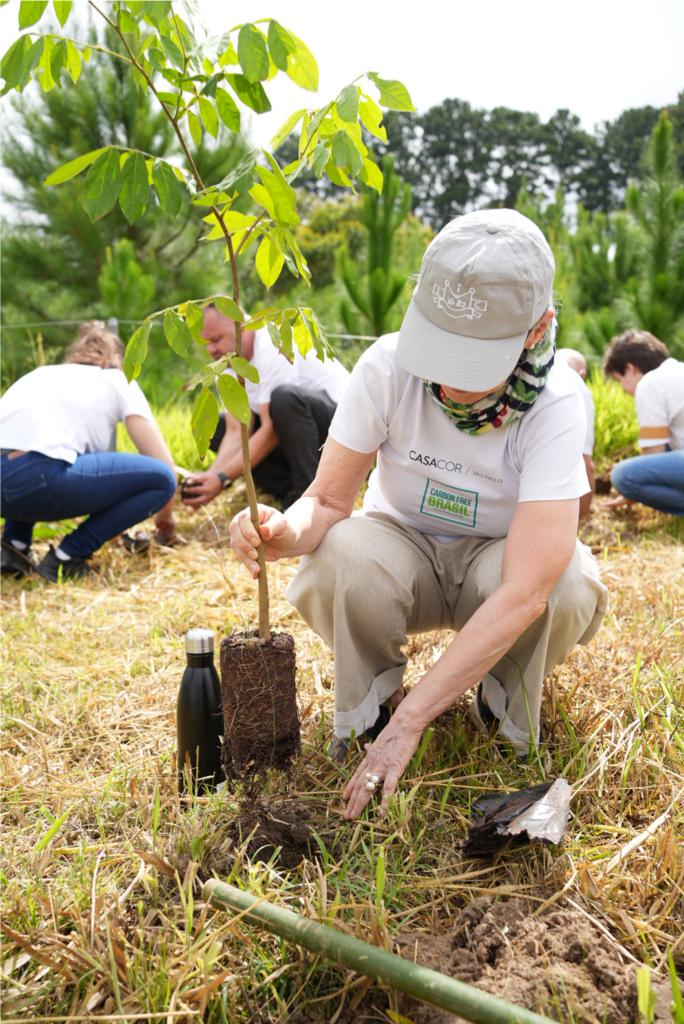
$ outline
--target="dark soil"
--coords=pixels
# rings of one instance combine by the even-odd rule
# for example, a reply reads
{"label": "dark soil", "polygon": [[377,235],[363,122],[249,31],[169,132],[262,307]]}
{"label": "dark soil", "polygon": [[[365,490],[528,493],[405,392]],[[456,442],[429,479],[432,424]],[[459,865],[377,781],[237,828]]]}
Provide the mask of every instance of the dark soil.
{"label": "dark soil", "polygon": [[293,636],[284,633],[273,634],[270,641],[260,640],[255,633],[234,633],[222,639],[220,651],[221,682],[226,751],[231,751],[224,765],[227,775],[271,768],[286,769],[300,749],[300,733],[295,684],[295,650]]}
{"label": "dark soil", "polygon": [[[403,934],[398,938],[399,952],[404,956],[526,1008],[545,1013],[553,1020],[609,1024],[631,1024],[636,1018],[636,996],[634,968],[625,966],[616,947],[576,908],[555,906],[535,917],[535,903],[519,898],[499,902],[483,897],[475,900],[458,915],[450,935],[435,936],[423,933]],[[416,1024],[452,1024],[461,1018],[403,997],[401,1011]]]}
{"label": "dark soil", "polygon": [[237,848],[246,843],[246,852],[250,859],[273,863],[274,867],[281,869],[295,869],[303,859],[319,859],[323,856],[316,835],[320,838],[332,856],[342,856],[345,838],[348,834],[339,818],[329,817],[327,804],[306,802],[294,798],[278,800],[256,799],[244,804],[222,838],[214,843],[208,842],[201,859],[203,871],[208,874],[215,873],[220,876],[231,872],[235,860]]}

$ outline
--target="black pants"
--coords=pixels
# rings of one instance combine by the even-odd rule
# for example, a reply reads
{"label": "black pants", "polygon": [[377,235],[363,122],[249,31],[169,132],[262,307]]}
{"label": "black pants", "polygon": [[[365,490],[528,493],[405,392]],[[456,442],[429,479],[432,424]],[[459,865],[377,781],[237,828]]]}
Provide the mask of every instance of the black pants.
{"label": "black pants", "polygon": [[[254,480],[258,487],[280,499],[285,509],[299,498],[315,476],[320,457],[320,451],[326,439],[336,406],[326,393],[291,385],[281,385],[272,391],[269,407],[270,416],[279,439],[279,445],[253,469]],[[210,449],[216,453],[225,434],[225,412],[220,418],[217,429],[210,443]],[[254,430],[260,426],[260,418],[255,416]]]}

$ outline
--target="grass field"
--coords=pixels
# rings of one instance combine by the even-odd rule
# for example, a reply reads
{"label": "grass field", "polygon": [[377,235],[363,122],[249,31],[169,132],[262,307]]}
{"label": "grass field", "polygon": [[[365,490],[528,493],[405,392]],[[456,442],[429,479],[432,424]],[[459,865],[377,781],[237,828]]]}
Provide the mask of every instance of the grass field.
{"label": "grass field", "polygon": [[[588,1001],[572,965],[541,938],[525,988],[496,972],[501,953],[489,951],[472,980],[565,1022],[671,1019],[638,1014],[633,994],[621,1004],[611,986],[622,971],[633,991],[636,966],[644,963],[668,1010],[668,953],[681,970],[684,963],[684,864],[682,846],[684,768],[682,598],[684,533],[677,522],[643,509],[616,516],[599,509],[583,533],[600,560],[613,604],[600,632],[587,648],[578,648],[548,682],[539,757],[525,765],[478,736],[460,704],[438,721],[411,764],[388,819],[341,820],[340,788],[350,768],[337,769],[324,755],[332,709],[332,661],[323,644],[303,624],[282,596],[296,565],[285,561],[271,570],[274,622],[296,636],[303,753],[290,778],[271,776],[259,798],[274,816],[287,805],[313,824],[319,836],[315,851],[290,868],[276,849],[258,860],[252,843],[235,829],[239,811],[256,794],[227,791],[181,804],[175,787],[174,718],[176,692],[184,666],[183,635],[191,626],[209,626],[220,634],[252,624],[255,589],[225,546],[228,517],[243,501],[239,486],[199,514],[181,513],[182,546],[134,556],[112,541],[97,557],[101,577],[84,583],[9,582],[3,586],[4,663],[3,1021],[78,1019],[235,1022],[453,1021],[201,904],[199,883],[214,874],[266,898],[456,974],[454,923],[478,907],[502,914],[524,901],[528,947],[539,921],[585,927],[578,957],[591,965],[596,944],[611,964]],[[484,792],[518,787],[563,775],[573,787],[570,828],[561,846],[512,848],[488,862],[466,860],[461,851],[471,803]],[[416,681],[449,639],[445,634],[411,638],[408,682]]]}

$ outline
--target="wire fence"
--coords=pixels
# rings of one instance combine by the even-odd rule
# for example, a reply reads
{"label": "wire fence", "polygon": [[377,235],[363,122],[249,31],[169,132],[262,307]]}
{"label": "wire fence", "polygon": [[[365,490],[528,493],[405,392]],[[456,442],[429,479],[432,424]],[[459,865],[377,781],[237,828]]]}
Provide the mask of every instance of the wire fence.
{"label": "wire fence", "polygon": [[[20,323],[2,323],[2,330],[21,329],[31,329],[51,327],[77,326],[84,322],[82,318],[75,320],[61,320],[39,321]],[[373,341],[377,340],[377,336],[331,333],[326,331],[327,337],[337,340],[346,340]],[[116,331],[119,325],[139,325],[145,321],[135,319],[115,318],[108,318],[105,322],[109,329]]]}

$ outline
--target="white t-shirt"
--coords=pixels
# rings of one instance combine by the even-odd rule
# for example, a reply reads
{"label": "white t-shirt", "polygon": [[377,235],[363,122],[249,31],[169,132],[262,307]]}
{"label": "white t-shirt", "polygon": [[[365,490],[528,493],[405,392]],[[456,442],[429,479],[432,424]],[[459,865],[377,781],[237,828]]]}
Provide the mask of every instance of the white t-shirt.
{"label": "white t-shirt", "polygon": [[259,383],[245,381],[251,411],[258,414],[261,405],[269,404],[272,392],[278,385],[287,384],[300,386],[307,389],[324,391],[334,403],[338,403],[351,376],[337,359],[322,361],[318,359],[313,349],[304,358],[296,349],[292,365],[274,346],[267,330],[263,329],[255,333],[253,354],[250,362],[259,372]]}
{"label": "white t-shirt", "polygon": [[654,430],[660,436],[640,437],[639,445],[642,449],[667,444],[673,449],[684,449],[684,363],[668,357],[660,366],[644,375],[639,381],[635,390],[636,411],[641,430]]}
{"label": "white t-shirt", "polygon": [[567,381],[577,392],[581,400],[585,423],[585,431],[582,451],[584,455],[592,456],[595,439],[595,408],[592,394],[585,382],[576,371],[559,361],[557,365],[559,373],[567,374]]}
{"label": "white t-shirt", "polygon": [[81,454],[108,450],[115,425],[130,415],[138,415],[154,420],[149,405],[137,382],[129,383],[121,370],[88,365],[68,363],[39,367],[17,380],[0,399],[0,447],[35,452],[71,463]]}
{"label": "white t-shirt", "polygon": [[377,452],[377,465],[370,477],[362,511],[385,513],[407,525],[445,541],[464,536],[506,537],[518,502],[578,498],[589,490],[582,455],[584,416],[576,389],[569,384],[564,373],[552,368],[546,386],[532,408],[512,425],[473,436],[459,430],[429,395],[420,379],[401,370],[396,360],[397,333],[380,338],[360,358],[328,432],[339,443],[357,452]]}

